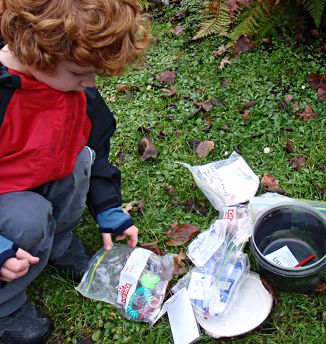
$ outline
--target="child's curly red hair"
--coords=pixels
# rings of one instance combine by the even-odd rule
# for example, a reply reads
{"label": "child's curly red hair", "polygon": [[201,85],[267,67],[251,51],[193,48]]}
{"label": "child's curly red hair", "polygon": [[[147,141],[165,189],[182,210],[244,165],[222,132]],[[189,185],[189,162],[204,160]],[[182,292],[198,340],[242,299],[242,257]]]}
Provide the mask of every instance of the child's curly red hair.
{"label": "child's curly red hair", "polygon": [[100,75],[116,75],[122,72],[125,65],[134,61],[144,50],[148,45],[149,40],[147,22],[146,18],[140,14],[140,7],[137,0],[2,0],[4,11],[1,18],[1,37],[21,63],[49,73],[55,70],[58,61],[67,60],[82,66],[93,65]]}

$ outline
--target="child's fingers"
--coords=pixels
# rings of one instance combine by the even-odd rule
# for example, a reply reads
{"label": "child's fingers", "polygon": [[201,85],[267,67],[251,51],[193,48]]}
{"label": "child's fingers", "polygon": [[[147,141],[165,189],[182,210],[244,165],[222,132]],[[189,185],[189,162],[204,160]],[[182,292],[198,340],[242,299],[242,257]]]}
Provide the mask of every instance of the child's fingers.
{"label": "child's fingers", "polygon": [[28,259],[29,263],[29,264],[33,265],[39,262],[39,258],[37,257],[32,256],[30,253],[20,248],[19,248],[16,253],[16,258],[20,260],[24,259]]}
{"label": "child's fingers", "polygon": [[106,250],[111,250],[112,248],[112,238],[110,233],[102,233],[102,235],[103,245]]}
{"label": "child's fingers", "polygon": [[2,267],[0,271],[1,271],[0,279],[6,282],[9,282],[19,278],[23,276],[28,272],[29,268],[29,267],[26,268],[17,272],[10,270],[5,267]]}
{"label": "child's fingers", "polygon": [[8,258],[4,263],[2,267],[14,273],[19,273],[29,268],[30,265],[28,259],[26,258],[22,259],[12,258]]}

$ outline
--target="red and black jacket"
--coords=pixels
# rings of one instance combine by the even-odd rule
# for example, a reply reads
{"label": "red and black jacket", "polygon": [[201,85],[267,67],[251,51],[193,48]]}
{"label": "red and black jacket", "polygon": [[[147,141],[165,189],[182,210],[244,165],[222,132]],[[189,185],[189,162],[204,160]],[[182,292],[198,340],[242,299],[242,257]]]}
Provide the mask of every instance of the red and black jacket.
{"label": "red and black jacket", "polygon": [[[110,139],[115,130],[116,124],[115,119],[96,88],[90,88],[83,92],[72,92],[66,93],[55,91],[44,84],[17,72],[2,66],[0,70],[0,194],[4,193],[31,189],[53,180],[63,178],[71,173],[79,151],[86,145],[93,149],[96,153],[96,158],[92,168],[87,204],[93,216],[104,210],[121,205],[121,178],[120,171],[108,162],[110,147]],[[43,118],[54,119],[48,122]],[[48,169],[40,167],[43,163]]]}

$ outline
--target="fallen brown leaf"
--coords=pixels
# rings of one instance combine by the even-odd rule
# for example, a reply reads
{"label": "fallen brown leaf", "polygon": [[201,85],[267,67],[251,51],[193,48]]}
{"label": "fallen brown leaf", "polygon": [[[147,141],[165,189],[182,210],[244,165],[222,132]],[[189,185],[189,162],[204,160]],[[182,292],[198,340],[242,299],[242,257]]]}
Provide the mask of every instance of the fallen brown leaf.
{"label": "fallen brown leaf", "polygon": [[208,111],[212,109],[214,107],[212,103],[207,101],[199,101],[197,100],[193,102],[199,109],[204,109],[202,110]]}
{"label": "fallen brown leaf", "polygon": [[157,80],[161,82],[163,82],[169,85],[170,85],[175,82],[176,76],[175,72],[168,70],[161,72],[159,76],[156,77]]}
{"label": "fallen brown leaf", "polygon": [[168,246],[179,246],[183,245],[193,238],[196,234],[200,232],[200,228],[193,224],[187,223],[182,226],[178,225],[177,226],[177,227],[170,230],[167,233],[168,240],[164,243]]}
{"label": "fallen brown leaf", "polygon": [[326,101],[326,84],[324,84],[324,85],[318,88],[317,94],[320,99],[324,101]]}
{"label": "fallen brown leaf", "polygon": [[293,143],[289,140],[287,140],[284,145],[286,153],[288,153],[288,154],[293,152],[294,151],[294,147]]}
{"label": "fallen brown leaf", "polygon": [[158,246],[159,241],[154,241],[156,242],[147,243],[143,243],[141,246],[141,247],[149,250],[156,254],[161,256],[166,254],[167,252],[163,249]]}
{"label": "fallen brown leaf", "polygon": [[133,202],[128,202],[130,203],[127,203],[125,207],[123,209],[124,212],[130,214],[131,214],[133,209]]}
{"label": "fallen brown leaf", "polygon": [[187,266],[186,266],[184,261],[187,260],[187,256],[185,252],[182,251],[173,257],[174,263],[174,269],[173,273],[175,276],[179,276],[185,274],[188,270]]}
{"label": "fallen brown leaf", "polygon": [[124,84],[116,88],[117,92],[123,93],[122,92],[137,90],[140,87],[133,85]]}
{"label": "fallen brown leaf", "polygon": [[159,150],[156,149],[153,143],[149,138],[145,137],[146,138],[141,139],[138,144],[138,151],[141,156],[139,160],[144,161],[150,158],[157,158],[159,155],[160,154]]}
{"label": "fallen brown leaf", "polygon": [[167,91],[165,88],[165,92],[161,94],[161,96],[166,97],[171,97],[176,95],[176,88],[175,86],[171,86],[169,90],[168,88]]}
{"label": "fallen brown leaf", "polygon": [[249,110],[245,110],[242,114],[242,118],[244,121],[248,121],[250,118],[250,111]]}
{"label": "fallen brown leaf", "polygon": [[172,195],[173,195],[175,194],[175,190],[173,185],[169,184],[170,185],[167,185],[165,189],[166,189],[167,194]]}
{"label": "fallen brown leaf", "polygon": [[170,30],[173,33],[177,36],[180,36],[184,34],[185,32],[182,26],[176,26],[176,27]]}
{"label": "fallen brown leaf", "polygon": [[322,282],[316,285],[312,290],[313,292],[321,294],[325,294],[326,292],[326,281],[322,281]]}
{"label": "fallen brown leaf", "polygon": [[206,133],[208,133],[212,127],[212,121],[211,117],[207,114],[206,113],[203,117],[207,122],[207,124],[203,126],[202,130]]}
{"label": "fallen brown leaf", "polygon": [[226,51],[228,49],[224,46],[220,46],[218,49],[213,51],[213,53],[212,53],[215,58],[222,56]]}
{"label": "fallen brown leaf", "polygon": [[300,105],[297,103],[293,103],[292,106],[291,106],[294,111],[296,111],[300,110]]}
{"label": "fallen brown leaf", "polygon": [[318,89],[323,82],[326,77],[326,73],[323,75],[310,75],[307,77],[307,81],[310,88],[314,89]]}
{"label": "fallen brown leaf", "polygon": [[302,167],[306,165],[307,161],[307,158],[305,156],[301,155],[296,155],[298,156],[293,157],[290,161],[291,164],[294,169],[298,171],[301,170]]}
{"label": "fallen brown leaf", "polygon": [[208,207],[204,204],[198,201],[197,201],[187,200],[189,201],[185,201],[181,204],[186,210],[199,213],[203,216],[207,215],[208,211]]}
{"label": "fallen brown leaf", "polygon": [[308,104],[305,107],[304,111],[295,115],[301,120],[305,122],[309,121],[318,117],[319,117],[319,115],[313,111],[312,107]]}
{"label": "fallen brown leaf", "polygon": [[274,192],[278,193],[282,195],[286,193],[279,187],[279,182],[273,175],[269,174],[264,174],[261,180],[261,184],[264,190],[268,192]]}
{"label": "fallen brown leaf", "polygon": [[257,102],[254,100],[250,101],[248,101],[241,104],[240,105],[240,110],[244,110],[254,106],[254,104],[255,106]]}
{"label": "fallen brown leaf", "polygon": [[222,80],[221,83],[221,87],[224,88],[228,86],[231,82],[230,80],[226,79],[224,80]]}
{"label": "fallen brown leaf", "polygon": [[214,148],[214,142],[209,140],[204,140],[206,141],[201,141],[198,145],[195,150],[196,153],[199,158],[203,158],[207,156]]}
{"label": "fallen brown leaf", "polygon": [[145,204],[145,199],[143,198],[138,202],[137,207],[137,209],[143,214],[144,214]]}
{"label": "fallen brown leaf", "polygon": [[252,51],[255,46],[255,43],[248,37],[244,35],[241,35],[233,45],[232,54],[232,56],[238,57],[240,53]]}
{"label": "fallen brown leaf", "polygon": [[219,68],[220,70],[221,68],[221,70],[225,68],[225,65],[230,65],[233,63],[227,58],[223,58],[220,63]]}

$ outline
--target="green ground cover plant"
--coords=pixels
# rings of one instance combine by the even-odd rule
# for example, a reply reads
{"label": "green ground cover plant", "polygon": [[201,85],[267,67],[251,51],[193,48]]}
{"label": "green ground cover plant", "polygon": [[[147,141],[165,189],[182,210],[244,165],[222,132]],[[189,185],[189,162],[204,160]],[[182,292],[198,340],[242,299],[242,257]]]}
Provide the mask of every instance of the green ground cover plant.
{"label": "green ground cover plant", "polygon": [[[187,244],[182,247],[169,247],[165,245],[167,231],[173,223],[194,223],[203,231],[218,215],[195,184],[189,171],[175,162],[181,161],[196,165],[224,159],[234,150],[240,153],[259,177],[267,173],[275,176],[287,196],[291,197],[325,201],[326,135],[326,107],[317,90],[309,87],[308,75],[321,75],[325,73],[325,47],[322,36],[305,42],[299,42],[285,34],[263,44],[258,42],[252,51],[232,56],[232,50],[216,53],[225,42],[217,36],[193,41],[200,18],[201,1],[188,1],[152,10],[152,44],[143,62],[127,71],[126,75],[110,79],[98,79],[98,86],[117,119],[117,130],[112,142],[111,155],[113,163],[121,169],[123,177],[123,198],[126,204],[132,202],[134,221],[140,229],[139,245],[155,242],[167,251],[177,253],[187,248]],[[75,291],[75,284],[48,266],[28,290],[30,298],[54,318],[56,329],[49,343],[172,343],[173,339],[166,315],[154,326],[125,320],[111,305],[84,298]],[[260,328],[240,338],[219,340],[220,343],[322,343],[325,338],[325,293],[278,293],[278,301],[269,317]],[[87,210],[76,232],[96,251],[101,247],[101,236]],[[160,153],[158,157],[141,161],[137,143],[144,137],[149,138]],[[199,141],[213,141],[214,147],[207,156],[199,157],[194,148]],[[176,76],[174,81],[164,82],[161,72],[170,71]],[[314,116],[308,111],[308,122],[299,118],[309,104]],[[203,333],[199,343],[212,343],[216,341]],[[251,269],[256,270],[251,256]]]}

